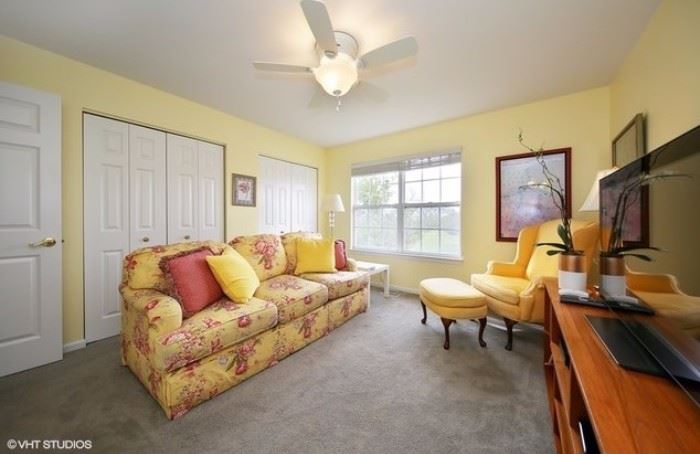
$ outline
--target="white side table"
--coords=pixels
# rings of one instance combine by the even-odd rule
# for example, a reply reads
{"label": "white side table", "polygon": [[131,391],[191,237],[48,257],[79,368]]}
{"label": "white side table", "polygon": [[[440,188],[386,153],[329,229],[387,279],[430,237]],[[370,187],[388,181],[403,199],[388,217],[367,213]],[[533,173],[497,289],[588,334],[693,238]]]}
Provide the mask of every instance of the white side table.
{"label": "white side table", "polygon": [[357,267],[357,271],[366,272],[371,276],[379,274],[383,274],[384,296],[386,298],[390,297],[390,270],[389,265],[369,262],[357,261],[356,263]]}

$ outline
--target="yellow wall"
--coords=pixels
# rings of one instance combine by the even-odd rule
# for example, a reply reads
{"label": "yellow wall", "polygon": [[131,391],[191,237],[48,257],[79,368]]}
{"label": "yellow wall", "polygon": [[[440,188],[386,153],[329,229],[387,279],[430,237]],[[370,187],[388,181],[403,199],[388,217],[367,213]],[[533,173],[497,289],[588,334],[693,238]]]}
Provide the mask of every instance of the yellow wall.
{"label": "yellow wall", "polygon": [[[461,147],[463,164],[462,233],[463,262],[434,261],[385,255],[368,255],[352,252],[353,257],[365,260],[380,261],[391,265],[392,284],[409,289],[416,289],[421,279],[433,276],[442,276],[467,279],[470,273],[484,271],[488,259],[511,260],[514,254],[514,244],[495,242],[495,157],[524,152],[516,140],[519,128],[523,129],[527,142],[539,146],[543,141],[545,148],[572,147],[572,183],[574,218],[590,218],[591,214],[581,214],[576,211],[587,195],[597,171],[608,166],[610,161],[609,120],[609,91],[607,87],[582,92],[497,111],[462,118],[330,149],[327,158],[327,172],[335,177],[328,181],[328,193],[341,193],[348,206],[350,201],[350,172],[352,163],[369,161],[457,147]],[[337,216],[336,236],[350,240],[350,210]]]}
{"label": "yellow wall", "polygon": [[231,206],[230,172],[258,175],[257,155],[262,154],[294,161],[319,168],[319,194],[323,194],[325,185],[325,152],[320,147],[136,82],[0,35],[0,79],[10,82],[58,94],[62,99],[62,173],[63,235],[63,314],[64,344],[83,339],[83,269],[82,202],[83,198],[82,149],[82,109],[90,109],[226,144],[226,229],[228,238],[238,234],[255,233],[257,226],[257,209]]}
{"label": "yellow wall", "polygon": [[638,113],[643,111],[647,116],[648,151],[652,150],[700,123],[700,0],[666,0],[659,6],[642,35],[623,63],[611,85],[611,139]]}
{"label": "yellow wall", "polygon": [[[640,38],[620,68],[611,85],[611,137],[615,136],[637,112],[646,113],[648,152],[700,124],[700,0],[666,0],[660,5]],[[664,217],[677,220],[680,206],[663,202],[697,194],[697,182],[661,183],[651,188],[650,240],[652,245],[660,247],[667,252],[651,253],[655,262],[648,263],[637,260],[628,260],[629,267],[641,271],[672,273],[677,277],[683,290],[694,295],[700,295],[700,286],[696,278],[696,254],[689,252],[684,240],[694,235],[691,231],[682,234],[681,227],[669,225],[663,222]],[[686,230],[696,228],[700,214],[695,210],[689,210],[687,214]],[[686,248],[686,254],[674,253],[681,248]]]}

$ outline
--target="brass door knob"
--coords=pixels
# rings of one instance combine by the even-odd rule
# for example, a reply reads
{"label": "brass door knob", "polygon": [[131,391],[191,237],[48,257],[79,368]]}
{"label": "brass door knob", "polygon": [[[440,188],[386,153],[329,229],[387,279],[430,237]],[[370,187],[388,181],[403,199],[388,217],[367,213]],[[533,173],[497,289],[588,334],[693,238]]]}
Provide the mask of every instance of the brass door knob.
{"label": "brass door knob", "polygon": [[29,243],[30,248],[31,247],[52,247],[56,245],[56,240],[51,237],[47,237],[37,242]]}
{"label": "brass door knob", "polygon": [[149,242],[150,240],[150,238],[146,236],[147,237],[143,237],[142,240],[144,242]]}

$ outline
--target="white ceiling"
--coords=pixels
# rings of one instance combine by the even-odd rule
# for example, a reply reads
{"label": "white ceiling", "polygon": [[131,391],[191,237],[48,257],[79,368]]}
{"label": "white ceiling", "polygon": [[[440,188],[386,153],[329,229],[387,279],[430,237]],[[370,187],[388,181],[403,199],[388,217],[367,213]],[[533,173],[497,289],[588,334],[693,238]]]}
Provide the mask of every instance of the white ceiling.
{"label": "white ceiling", "polygon": [[390,98],[379,105],[350,96],[338,113],[331,102],[325,109],[309,109],[307,105],[317,86],[310,76],[269,75],[256,72],[250,64],[254,59],[311,65],[315,64],[314,41],[297,0],[0,0],[0,33],[119,74],[323,146],[336,145],[471,114],[596,87],[607,84],[649,20],[660,0],[325,0],[334,28],[356,36],[362,53],[404,36],[415,35],[419,45],[418,57],[368,75],[372,83],[390,92]]}

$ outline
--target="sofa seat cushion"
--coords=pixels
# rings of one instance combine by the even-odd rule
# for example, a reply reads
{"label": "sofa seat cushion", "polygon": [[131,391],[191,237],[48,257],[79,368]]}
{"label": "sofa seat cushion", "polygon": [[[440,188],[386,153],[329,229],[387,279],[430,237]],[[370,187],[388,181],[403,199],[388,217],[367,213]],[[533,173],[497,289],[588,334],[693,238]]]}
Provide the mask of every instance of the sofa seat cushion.
{"label": "sofa seat cushion", "polygon": [[325,304],[328,300],[328,290],[325,286],[318,283],[305,280],[295,276],[287,275],[282,275],[263,281],[255,293],[255,297],[268,301],[274,304],[277,308],[279,323],[285,323],[304,315]]}
{"label": "sofa seat cushion", "polygon": [[520,294],[530,285],[530,281],[524,278],[510,277],[487,274],[475,274],[471,276],[471,282],[472,286],[486,295],[500,301],[515,305],[519,304],[520,300]]}
{"label": "sofa seat cushion", "polygon": [[352,294],[368,286],[369,282],[369,276],[367,273],[359,272],[340,271],[335,273],[307,273],[300,276],[304,279],[319,283],[328,288],[328,299],[332,300]]}
{"label": "sofa seat cushion", "polygon": [[160,337],[154,344],[152,363],[156,368],[166,371],[172,371],[203,358],[246,339],[256,334],[271,328],[277,324],[278,319],[276,306],[268,301],[252,298],[249,302],[242,304],[235,303],[227,299],[222,299],[207,307],[184,321],[179,328]]}

